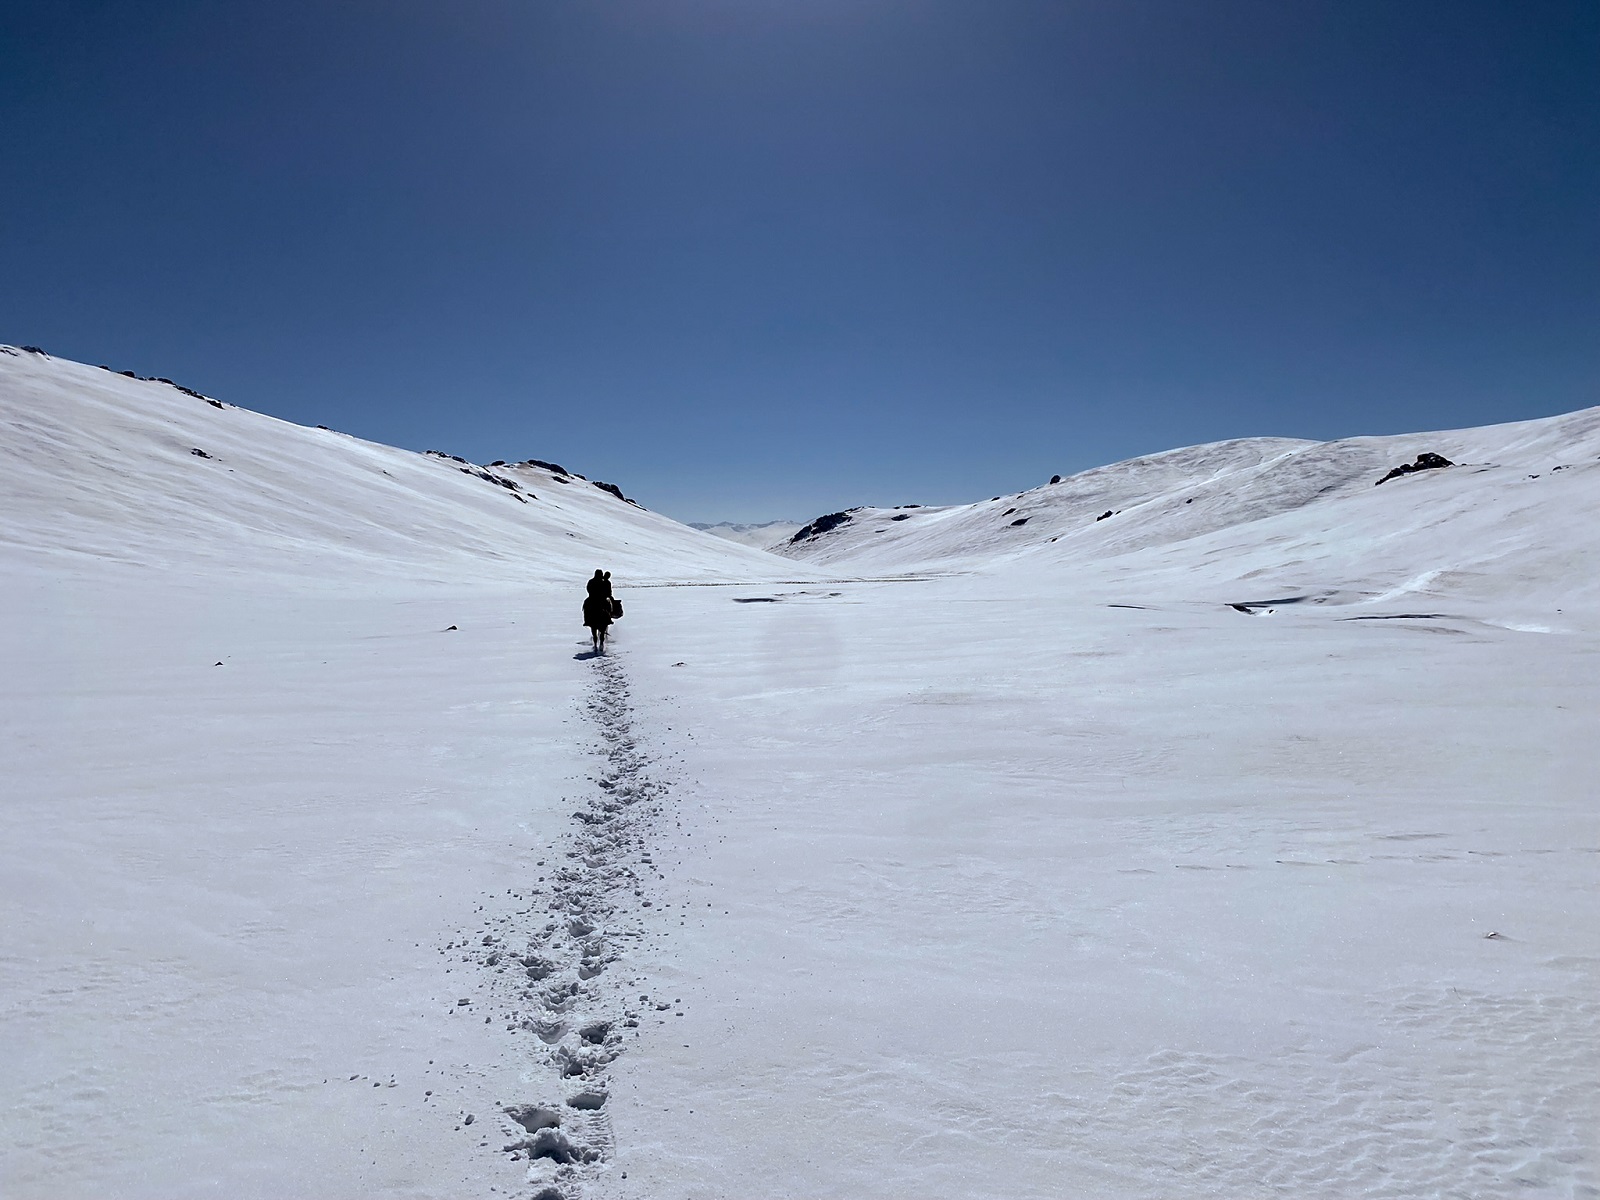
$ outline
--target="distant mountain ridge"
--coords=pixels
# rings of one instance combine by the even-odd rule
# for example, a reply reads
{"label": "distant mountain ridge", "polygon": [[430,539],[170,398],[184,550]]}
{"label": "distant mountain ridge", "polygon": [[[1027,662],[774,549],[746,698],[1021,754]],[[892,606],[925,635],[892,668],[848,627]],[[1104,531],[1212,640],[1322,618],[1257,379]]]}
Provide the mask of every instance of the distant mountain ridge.
{"label": "distant mountain ridge", "polygon": [[802,522],[775,520],[766,522],[750,523],[721,522],[717,523],[690,523],[690,527],[730,541],[763,549],[769,549],[780,545],[790,539],[802,526]]}

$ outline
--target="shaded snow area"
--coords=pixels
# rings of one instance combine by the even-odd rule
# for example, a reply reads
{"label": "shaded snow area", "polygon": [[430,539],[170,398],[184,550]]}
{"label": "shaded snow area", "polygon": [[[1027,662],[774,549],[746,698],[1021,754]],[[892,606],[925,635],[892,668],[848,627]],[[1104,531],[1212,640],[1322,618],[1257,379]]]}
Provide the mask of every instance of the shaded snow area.
{"label": "shaded snow area", "polygon": [[[172,388],[24,353],[0,352],[0,725],[6,774],[0,806],[0,1194],[9,1197],[357,1196],[743,1200],[752,1197],[1596,1197],[1600,1150],[1600,596],[1600,411],[1484,430],[1342,443],[1249,442],[1173,451],[971,507],[857,512],[778,558],[673,524],[552,465],[471,465],[285,424]],[[578,624],[583,577],[608,567],[627,610],[602,657]],[[1376,479],[1428,452],[1453,464]]]}

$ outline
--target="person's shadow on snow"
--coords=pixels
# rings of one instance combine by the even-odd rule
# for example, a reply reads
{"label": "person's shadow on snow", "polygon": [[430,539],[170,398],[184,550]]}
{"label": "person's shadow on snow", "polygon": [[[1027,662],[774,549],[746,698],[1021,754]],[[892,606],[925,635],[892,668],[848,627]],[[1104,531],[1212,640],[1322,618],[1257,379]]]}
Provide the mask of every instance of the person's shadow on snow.
{"label": "person's shadow on snow", "polygon": [[580,652],[574,655],[574,660],[581,661],[604,657],[604,652],[597,649],[591,649]]}

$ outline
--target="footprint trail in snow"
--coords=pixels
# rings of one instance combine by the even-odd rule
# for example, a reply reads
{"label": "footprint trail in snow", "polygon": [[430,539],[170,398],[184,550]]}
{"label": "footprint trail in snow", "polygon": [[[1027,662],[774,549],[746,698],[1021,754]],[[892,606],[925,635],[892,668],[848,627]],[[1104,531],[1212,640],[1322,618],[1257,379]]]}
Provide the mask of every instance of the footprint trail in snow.
{"label": "footprint trail in snow", "polygon": [[642,978],[625,977],[629,943],[647,936],[644,917],[654,902],[646,895],[644,874],[656,874],[649,838],[655,819],[661,816],[668,789],[648,773],[649,761],[635,737],[626,673],[616,658],[593,659],[593,681],[582,711],[598,736],[601,767],[571,815],[571,830],[554,852],[562,856],[514,920],[524,928],[513,948],[491,932],[482,937],[490,991],[510,1030],[526,1034],[533,1062],[547,1066],[546,1094],[502,1106],[504,1142],[500,1152],[529,1163],[527,1177],[537,1200],[569,1200],[583,1193],[604,1173],[614,1145],[607,1106],[611,1092],[609,1068],[640,1024],[640,1009],[651,1006]]}

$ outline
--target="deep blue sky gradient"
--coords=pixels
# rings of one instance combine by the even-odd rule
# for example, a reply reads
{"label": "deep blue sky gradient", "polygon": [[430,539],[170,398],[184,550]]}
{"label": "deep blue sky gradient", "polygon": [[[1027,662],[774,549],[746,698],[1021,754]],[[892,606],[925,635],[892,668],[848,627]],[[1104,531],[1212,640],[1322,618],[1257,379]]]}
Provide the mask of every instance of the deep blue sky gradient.
{"label": "deep blue sky gradient", "polygon": [[554,458],[683,519],[805,518],[847,504],[972,500],[1134,454],[1239,435],[1334,437],[1520,420],[1600,403],[1600,5],[1591,0],[1093,0],[452,0],[11,2],[0,12],[0,340],[184,382],[238,404],[386,442],[488,459]]}

